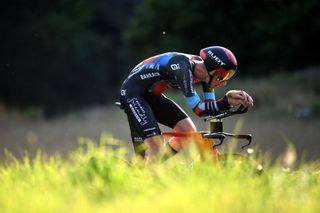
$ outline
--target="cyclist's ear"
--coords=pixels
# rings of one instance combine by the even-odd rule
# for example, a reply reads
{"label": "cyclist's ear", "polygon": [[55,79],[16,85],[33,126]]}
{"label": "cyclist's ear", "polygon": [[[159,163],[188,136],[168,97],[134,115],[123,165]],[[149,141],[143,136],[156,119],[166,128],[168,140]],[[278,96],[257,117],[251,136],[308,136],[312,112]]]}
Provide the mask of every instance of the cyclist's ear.
{"label": "cyclist's ear", "polygon": [[195,78],[207,83],[209,83],[210,77],[208,73],[204,64],[205,63],[197,63],[196,65],[195,63],[195,68],[194,73],[193,73]]}

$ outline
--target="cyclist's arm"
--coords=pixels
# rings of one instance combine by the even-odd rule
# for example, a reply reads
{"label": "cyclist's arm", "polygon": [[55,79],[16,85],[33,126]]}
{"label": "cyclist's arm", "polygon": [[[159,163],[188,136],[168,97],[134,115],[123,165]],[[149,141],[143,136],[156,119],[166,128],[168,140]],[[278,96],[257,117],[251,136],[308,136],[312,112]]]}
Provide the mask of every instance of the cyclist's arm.
{"label": "cyclist's arm", "polygon": [[[229,107],[228,102],[229,101],[225,98],[215,102],[211,102],[205,103],[207,102],[202,102],[199,96],[194,89],[193,84],[193,77],[191,69],[191,66],[188,60],[179,60],[179,62],[175,62],[175,60],[173,60],[170,66],[171,68],[174,67],[175,69],[171,71],[173,71],[175,79],[177,80],[183,93],[186,98],[188,104],[198,116],[217,114],[219,111],[226,107]],[[211,95],[210,96],[208,92],[208,98],[214,98],[213,94]],[[176,64],[173,66],[171,66],[172,64]]]}
{"label": "cyclist's arm", "polygon": [[222,111],[228,109],[230,106],[228,102],[228,99],[225,97],[217,101],[208,101],[206,100],[202,102],[198,94],[196,93],[191,96],[186,96],[187,102],[198,116],[213,115],[218,114],[222,109]]}
{"label": "cyclist's arm", "polygon": [[206,107],[206,109],[214,108],[216,112],[223,111],[224,111],[230,108],[230,104],[229,104],[227,96],[225,96],[222,98],[218,100],[216,100],[215,93],[215,91],[210,89],[208,84],[204,82],[201,82],[201,84],[203,91],[204,100]]}

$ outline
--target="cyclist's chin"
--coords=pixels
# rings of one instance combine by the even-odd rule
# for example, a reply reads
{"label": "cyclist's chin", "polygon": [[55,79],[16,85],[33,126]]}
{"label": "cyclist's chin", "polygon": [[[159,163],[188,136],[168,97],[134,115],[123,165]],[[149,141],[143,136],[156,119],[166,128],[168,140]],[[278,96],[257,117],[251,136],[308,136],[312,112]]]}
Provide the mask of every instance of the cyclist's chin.
{"label": "cyclist's chin", "polygon": [[211,90],[217,88],[222,87],[220,86],[224,86],[228,83],[225,81],[213,80],[211,83],[210,88]]}
{"label": "cyclist's chin", "polygon": [[216,84],[212,85],[213,86],[209,89],[215,89],[220,87],[224,85],[222,84]]}

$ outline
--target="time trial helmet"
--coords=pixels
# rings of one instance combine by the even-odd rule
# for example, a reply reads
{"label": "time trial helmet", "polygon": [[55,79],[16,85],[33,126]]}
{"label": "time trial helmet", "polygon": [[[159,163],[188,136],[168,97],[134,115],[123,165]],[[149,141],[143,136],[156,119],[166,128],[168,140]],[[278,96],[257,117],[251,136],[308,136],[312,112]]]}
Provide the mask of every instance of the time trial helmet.
{"label": "time trial helmet", "polygon": [[237,61],[235,57],[231,51],[226,48],[219,46],[210,46],[212,47],[207,47],[200,50],[200,56],[203,60],[207,70],[211,79],[214,78],[221,81],[227,80],[231,78],[235,73],[237,69]]}

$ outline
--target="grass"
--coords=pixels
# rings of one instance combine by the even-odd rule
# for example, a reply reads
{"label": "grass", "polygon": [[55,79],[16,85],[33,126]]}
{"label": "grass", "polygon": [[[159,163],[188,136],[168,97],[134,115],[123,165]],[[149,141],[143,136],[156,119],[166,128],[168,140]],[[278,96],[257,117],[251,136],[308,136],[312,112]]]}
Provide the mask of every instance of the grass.
{"label": "grass", "polygon": [[302,164],[294,171],[283,170],[280,164],[275,164],[267,168],[262,175],[257,175],[254,171],[239,167],[217,168],[209,162],[201,162],[197,160],[189,161],[183,156],[178,156],[163,164],[155,164],[148,167],[143,167],[139,160],[129,163],[124,149],[110,149],[106,144],[115,143],[112,138],[104,137],[99,146],[89,139],[81,138],[79,148],[70,155],[70,159],[64,161],[58,156],[47,157],[40,152],[32,159],[26,155],[22,160],[18,160],[8,152],[6,160],[0,167],[0,212],[140,212],[320,212],[320,186],[320,167],[319,163]]}
{"label": "grass", "polygon": [[[216,168],[209,162],[201,162],[196,159],[197,153],[191,156],[195,160],[185,159],[184,155],[178,156],[164,164],[156,164],[145,169],[138,160],[135,164],[127,163],[128,157],[124,149],[112,150],[105,145],[111,143],[118,144],[110,137],[100,137],[100,145],[87,138],[79,138],[80,145],[78,149],[72,152],[68,159],[62,158],[58,155],[46,155],[39,151],[35,157],[26,155],[23,159],[18,159],[8,152],[4,161],[0,163],[0,213],[5,212],[320,212],[320,162],[300,163],[295,162],[297,153],[290,141],[282,159],[268,166],[262,175],[257,175],[254,171],[239,167]],[[317,119],[320,114],[319,91],[319,72],[307,72],[288,75],[271,76],[264,79],[231,80],[228,87],[217,90],[218,96],[222,96],[227,89],[244,89],[255,96],[255,108],[266,107],[263,111],[267,116],[271,113],[284,116],[295,116],[298,109],[310,108],[311,118]],[[306,146],[308,141],[312,141],[310,150],[317,150],[314,138],[318,138],[318,131],[307,131],[311,127],[308,120],[303,120],[298,127],[287,131],[297,144],[301,142],[300,148]],[[48,126],[50,138],[47,131],[39,136],[39,144],[45,143],[41,140],[56,138],[52,133],[55,126],[63,126],[59,123],[54,126]],[[310,140],[300,141],[292,136],[303,129],[306,137],[310,134]],[[70,133],[89,135],[84,133],[89,127],[68,130],[65,125],[63,130]],[[263,126],[265,120],[260,120],[252,125],[258,132],[271,127]],[[273,129],[263,136],[273,140],[273,144],[268,142],[267,148],[277,143],[271,136],[269,132],[277,132]],[[66,126],[75,126],[79,123],[94,123],[98,121],[94,120],[70,123]],[[58,143],[49,143],[61,148],[68,143],[59,139]],[[117,117],[117,122],[111,119],[118,132],[120,127]],[[28,139],[35,142],[37,137],[28,134]],[[6,111],[0,104],[0,114],[5,115]],[[14,122],[14,134],[20,133],[16,130],[18,125]],[[176,99],[184,103],[181,93]],[[54,149],[50,145],[45,151],[50,151]],[[255,143],[260,142],[259,138],[255,135]],[[288,141],[284,133],[281,140]],[[111,129],[112,125],[108,127],[103,126],[103,129]],[[24,147],[23,145],[17,143],[17,147]],[[19,140],[8,139],[8,142],[15,141]],[[273,150],[279,150],[278,146]],[[60,132],[56,135],[65,134]],[[33,155],[33,151],[28,154]],[[293,170],[292,165],[296,166]]]}

